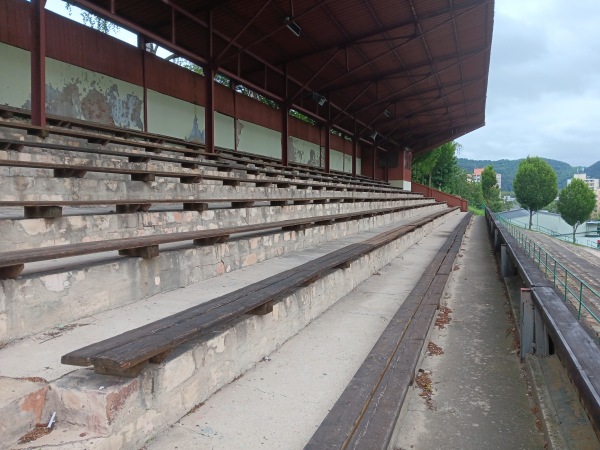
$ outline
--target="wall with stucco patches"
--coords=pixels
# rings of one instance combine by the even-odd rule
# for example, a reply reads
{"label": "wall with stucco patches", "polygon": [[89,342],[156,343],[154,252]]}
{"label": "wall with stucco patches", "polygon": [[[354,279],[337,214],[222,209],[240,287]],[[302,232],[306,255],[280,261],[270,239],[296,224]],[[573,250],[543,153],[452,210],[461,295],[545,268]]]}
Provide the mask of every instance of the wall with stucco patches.
{"label": "wall with stucco patches", "polygon": [[[143,113],[144,88],[138,85],[51,58],[46,58],[46,111],[50,114],[91,121],[113,126],[144,130]],[[147,88],[147,128],[148,132],[204,143],[205,135],[205,107]],[[246,120],[237,119],[237,125],[232,116],[215,111],[215,146],[220,147],[281,159],[281,131]],[[19,108],[30,109],[30,55],[29,51],[0,42],[0,59],[12,62],[0,68],[0,103]],[[293,133],[288,142],[288,161],[324,168],[325,157],[321,133],[313,127],[290,116],[290,125]],[[330,166],[332,170],[352,172],[352,156],[339,149],[331,149]],[[271,108],[259,102],[251,99],[244,99],[240,105],[255,111],[245,117],[259,114],[258,110]],[[357,159],[357,173],[360,173],[360,159]],[[307,134],[307,139],[298,137]]]}
{"label": "wall with stucco patches", "polygon": [[46,57],[46,113],[101,123],[107,125],[140,130],[144,130],[143,117],[143,88],[139,86],[105,75]]}
{"label": "wall with stucco patches", "polygon": [[12,46],[0,43],[0,61],[10,61],[10,64],[2,64],[0,67],[0,104],[16,107],[22,107],[29,102],[30,96],[31,71],[30,70],[30,54],[28,51]]}

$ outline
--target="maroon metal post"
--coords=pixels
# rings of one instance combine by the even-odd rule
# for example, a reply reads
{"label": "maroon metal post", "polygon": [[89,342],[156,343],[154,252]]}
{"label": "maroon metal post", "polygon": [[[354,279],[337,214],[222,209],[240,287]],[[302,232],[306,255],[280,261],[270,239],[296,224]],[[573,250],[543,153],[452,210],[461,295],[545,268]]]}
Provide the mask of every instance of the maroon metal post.
{"label": "maroon metal post", "polygon": [[148,110],[147,103],[148,105],[147,86],[147,54],[146,41],[144,37],[140,35],[138,38],[138,47],[140,48],[142,60],[142,77],[143,99],[143,127],[144,131],[148,132]]}
{"label": "maroon metal post", "polygon": [[31,22],[32,36],[31,59],[31,104],[32,124],[37,126],[46,127],[46,114],[45,107],[46,103],[45,80],[46,35],[45,4],[47,0],[32,0],[32,11]]}
{"label": "maroon metal post", "polygon": [[357,155],[358,138],[356,134],[357,132],[357,128],[356,117],[354,117],[354,133],[352,139],[352,176],[356,176],[357,164],[356,165]]}
{"label": "maroon metal post", "polygon": [[208,46],[209,62],[204,70],[206,85],[205,125],[205,150],[209,153],[214,153],[215,149],[214,144],[214,112],[215,108],[214,89],[215,68],[213,65],[213,37],[212,16],[212,12],[210,9],[207,14],[208,18]]}
{"label": "maroon metal post", "polygon": [[372,151],[372,177],[373,181],[376,177],[375,175],[376,173],[376,160],[377,162],[376,156],[377,152],[377,148],[374,144]]}
{"label": "maroon metal post", "polygon": [[287,64],[284,67],[284,94],[283,92],[284,101],[282,105],[282,119],[281,142],[281,154],[282,164],[286,166],[288,165],[288,155],[289,125],[289,117],[288,94],[288,79]]}
{"label": "maroon metal post", "polygon": [[331,141],[331,129],[329,124],[326,124],[325,129],[325,143],[324,147],[325,151],[324,166],[325,164],[324,170],[325,168],[326,173],[330,173],[330,163]]}

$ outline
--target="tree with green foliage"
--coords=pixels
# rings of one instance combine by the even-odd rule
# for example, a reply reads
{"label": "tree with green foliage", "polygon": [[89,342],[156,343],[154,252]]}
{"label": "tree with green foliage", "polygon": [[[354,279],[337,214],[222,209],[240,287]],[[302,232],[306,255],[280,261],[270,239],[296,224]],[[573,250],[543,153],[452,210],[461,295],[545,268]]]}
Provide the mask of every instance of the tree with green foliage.
{"label": "tree with green foliage", "polygon": [[497,177],[492,165],[488,165],[483,169],[481,176],[481,185],[483,197],[488,208],[494,212],[498,212],[502,210],[504,205],[500,197],[500,191],[497,185]]}
{"label": "tree with green foliage", "polygon": [[577,179],[573,179],[560,193],[557,203],[558,212],[567,223],[573,227],[573,243],[576,243],[576,231],[578,226],[588,220],[596,205],[596,196],[593,190],[589,188],[583,180]]}
{"label": "tree with green foliage", "polygon": [[413,171],[412,173],[414,181],[436,189],[447,191],[452,183],[458,169],[456,156],[456,152],[460,149],[460,145],[456,142],[452,141],[441,146],[429,152],[417,155],[413,160]]}
{"label": "tree with green foliage", "polygon": [[557,192],[557,176],[555,172],[549,164],[541,158],[537,157],[528,157],[520,163],[513,182],[513,186],[516,196],[517,202],[530,213],[529,226],[530,230],[532,226],[532,214],[550,203],[556,198]]}

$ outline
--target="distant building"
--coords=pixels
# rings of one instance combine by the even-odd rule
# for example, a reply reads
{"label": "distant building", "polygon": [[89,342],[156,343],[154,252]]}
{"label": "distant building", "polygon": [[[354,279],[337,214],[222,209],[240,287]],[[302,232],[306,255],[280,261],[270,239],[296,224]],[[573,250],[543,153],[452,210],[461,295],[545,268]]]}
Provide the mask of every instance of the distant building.
{"label": "distant building", "polygon": [[[578,173],[573,176],[573,179],[579,179],[585,182],[588,187],[593,190],[596,191],[600,188],[600,179],[596,178],[588,178],[586,174],[584,173]],[[569,180],[568,183],[569,184],[571,180]]]}
{"label": "distant building", "polygon": [[[600,179],[596,178],[588,178],[585,173],[578,173],[573,176],[573,179],[579,179],[585,182],[588,187],[593,190],[596,194],[596,199],[597,197],[595,212],[600,212]],[[567,180],[567,184],[570,184],[571,180]]]}
{"label": "distant building", "polygon": [[[470,181],[473,182],[481,182],[481,175],[484,169],[485,168],[475,168],[472,175],[470,177]],[[497,187],[499,188],[500,192],[501,190],[501,178],[502,178],[501,174],[497,173],[496,174]]]}

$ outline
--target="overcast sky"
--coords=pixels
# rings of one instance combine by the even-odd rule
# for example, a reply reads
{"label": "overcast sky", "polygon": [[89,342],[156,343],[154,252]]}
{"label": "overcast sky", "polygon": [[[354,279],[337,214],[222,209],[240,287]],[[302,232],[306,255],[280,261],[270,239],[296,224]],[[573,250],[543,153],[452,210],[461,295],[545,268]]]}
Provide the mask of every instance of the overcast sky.
{"label": "overcast sky", "polygon": [[462,149],[459,157],[474,159],[519,159],[530,155],[564,161],[574,166],[589,166],[600,159],[600,0],[496,0],[496,8],[486,111],[486,126],[459,139]]}

